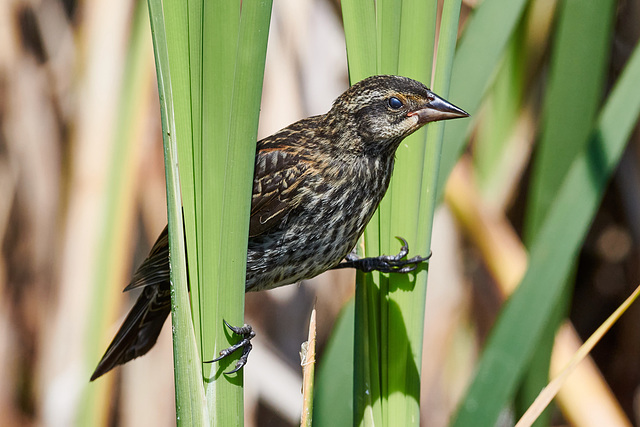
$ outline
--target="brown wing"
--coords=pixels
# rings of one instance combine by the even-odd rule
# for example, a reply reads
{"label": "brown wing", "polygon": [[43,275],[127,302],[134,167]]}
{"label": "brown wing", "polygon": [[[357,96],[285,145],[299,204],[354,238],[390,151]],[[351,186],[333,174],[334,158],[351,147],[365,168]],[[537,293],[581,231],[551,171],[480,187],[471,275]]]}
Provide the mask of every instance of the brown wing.
{"label": "brown wing", "polygon": [[300,185],[309,172],[308,164],[298,153],[271,146],[260,150],[256,159],[249,232],[250,237],[258,236],[278,226],[290,211],[300,203],[299,191]]}
{"label": "brown wing", "polygon": [[163,230],[153,246],[148,256],[136,271],[129,285],[123,290],[126,291],[140,287],[152,285],[166,285],[168,288],[170,271],[169,266],[169,253],[168,230],[168,225]]}

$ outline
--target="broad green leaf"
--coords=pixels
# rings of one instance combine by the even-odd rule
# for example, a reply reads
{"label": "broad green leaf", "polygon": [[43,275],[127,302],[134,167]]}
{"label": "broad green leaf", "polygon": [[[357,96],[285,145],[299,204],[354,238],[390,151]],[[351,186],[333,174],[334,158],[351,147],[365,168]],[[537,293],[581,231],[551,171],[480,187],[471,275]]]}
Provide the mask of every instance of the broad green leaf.
{"label": "broad green leaf", "polygon": [[624,150],[627,140],[640,113],[640,86],[636,83],[640,78],[640,48],[636,47],[634,52],[607,101],[599,116],[586,148],[573,162],[547,215],[531,247],[528,269],[519,287],[505,305],[488,339],[474,379],[457,413],[453,425],[459,426],[480,425],[494,425],[501,410],[512,396],[519,381],[538,343],[546,321],[563,291],[562,284],[570,270],[600,202],[606,185]]}

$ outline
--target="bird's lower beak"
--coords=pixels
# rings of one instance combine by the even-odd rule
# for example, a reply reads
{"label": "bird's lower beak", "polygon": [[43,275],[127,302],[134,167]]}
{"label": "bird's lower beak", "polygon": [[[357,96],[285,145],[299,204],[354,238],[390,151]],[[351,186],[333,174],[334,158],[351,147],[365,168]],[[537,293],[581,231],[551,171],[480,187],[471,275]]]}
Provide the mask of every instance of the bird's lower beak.
{"label": "bird's lower beak", "polygon": [[434,98],[422,108],[408,113],[409,116],[417,116],[421,125],[431,122],[467,117],[470,115],[467,112],[452,104],[437,95],[433,94]]}

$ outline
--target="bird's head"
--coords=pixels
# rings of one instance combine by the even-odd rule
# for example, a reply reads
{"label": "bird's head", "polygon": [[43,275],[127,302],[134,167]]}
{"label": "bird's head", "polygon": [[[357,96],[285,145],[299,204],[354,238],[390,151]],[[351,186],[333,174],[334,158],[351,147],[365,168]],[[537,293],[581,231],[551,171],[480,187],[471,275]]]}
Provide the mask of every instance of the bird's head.
{"label": "bird's head", "polygon": [[355,84],[336,99],[331,111],[332,115],[347,119],[350,128],[357,133],[365,151],[382,151],[395,150],[403,139],[417,130],[427,123],[470,116],[466,112],[433,93],[423,83],[404,77],[389,75],[381,75],[367,78]]}

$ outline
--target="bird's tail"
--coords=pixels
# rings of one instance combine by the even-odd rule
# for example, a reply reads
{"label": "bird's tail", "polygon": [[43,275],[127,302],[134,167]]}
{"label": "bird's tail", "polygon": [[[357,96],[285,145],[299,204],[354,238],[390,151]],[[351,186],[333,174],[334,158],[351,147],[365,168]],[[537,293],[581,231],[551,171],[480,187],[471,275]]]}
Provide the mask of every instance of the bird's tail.
{"label": "bird's tail", "polygon": [[170,312],[170,292],[165,292],[157,286],[147,286],[134,305],[103,356],[91,377],[91,382],[115,367],[147,353],[153,346],[157,340],[163,325]]}
{"label": "bird's tail", "polygon": [[115,367],[147,353],[153,346],[157,340],[163,325],[171,310],[171,304],[169,274],[169,254],[167,232],[166,227],[151,250],[150,254],[136,272],[132,281],[125,291],[136,288],[142,287],[143,291],[121,326],[89,380],[93,381]]}

